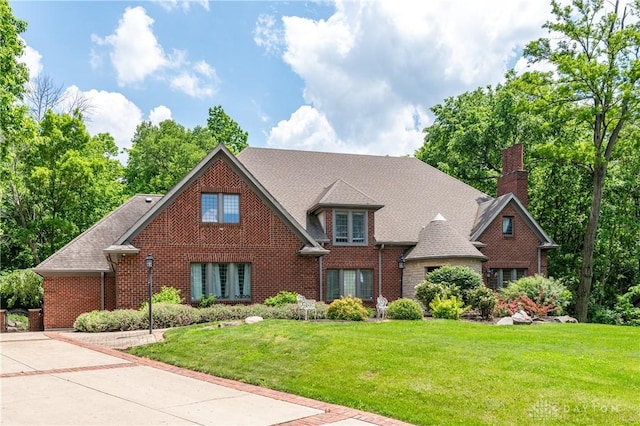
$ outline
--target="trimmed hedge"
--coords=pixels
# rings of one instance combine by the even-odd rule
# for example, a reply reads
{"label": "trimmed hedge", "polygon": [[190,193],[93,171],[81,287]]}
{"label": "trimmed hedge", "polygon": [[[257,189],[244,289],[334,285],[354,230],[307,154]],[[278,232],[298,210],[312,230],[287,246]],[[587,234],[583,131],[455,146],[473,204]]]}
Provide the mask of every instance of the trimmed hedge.
{"label": "trimmed hedge", "polygon": [[391,302],[388,306],[387,311],[387,318],[401,320],[419,320],[423,319],[423,309],[417,301],[405,298],[401,298]]}
{"label": "trimmed hedge", "polygon": [[[153,328],[167,328],[201,323],[243,319],[250,316],[260,316],[266,319],[298,319],[297,304],[290,304],[271,307],[259,304],[251,305],[232,305],[218,304],[205,308],[197,308],[186,305],[166,303],[152,304]],[[148,328],[148,310],[135,310],[93,311],[79,315],[74,323],[74,330],[84,332],[99,332],[136,330]],[[327,318],[327,304],[320,302],[316,302],[317,318]]]}

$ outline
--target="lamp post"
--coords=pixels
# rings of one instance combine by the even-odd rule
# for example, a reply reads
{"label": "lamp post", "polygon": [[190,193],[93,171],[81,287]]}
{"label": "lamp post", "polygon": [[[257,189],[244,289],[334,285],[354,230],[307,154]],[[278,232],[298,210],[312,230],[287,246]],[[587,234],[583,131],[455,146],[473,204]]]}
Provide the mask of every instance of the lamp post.
{"label": "lamp post", "polygon": [[403,253],[399,256],[398,261],[398,266],[400,273],[400,296],[403,297],[403,288],[404,284],[403,275],[405,266],[405,262],[404,253]]}
{"label": "lamp post", "polygon": [[152,272],[154,261],[154,257],[150,254],[148,254],[145,259],[146,265],[148,272],[148,305],[149,327],[149,334],[152,334],[153,325],[152,312],[152,296],[153,292],[152,285]]}

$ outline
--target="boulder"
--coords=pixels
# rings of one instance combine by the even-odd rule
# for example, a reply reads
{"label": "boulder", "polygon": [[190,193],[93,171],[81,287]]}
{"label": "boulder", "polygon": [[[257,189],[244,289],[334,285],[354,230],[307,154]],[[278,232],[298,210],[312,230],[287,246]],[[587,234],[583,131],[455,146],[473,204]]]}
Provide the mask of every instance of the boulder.
{"label": "boulder", "polygon": [[527,325],[532,324],[533,320],[532,319],[525,311],[521,310],[520,310],[515,313],[511,317],[514,325]]}
{"label": "boulder", "polygon": [[513,319],[510,317],[503,317],[498,321],[496,325],[501,325],[499,326],[506,325],[514,325]]}
{"label": "boulder", "polygon": [[259,316],[252,316],[248,317],[243,321],[247,324],[251,324],[263,321],[263,317]]}
{"label": "boulder", "polygon": [[565,315],[563,316],[559,316],[554,318],[554,322],[565,323],[578,323],[577,319],[574,318],[570,316]]}

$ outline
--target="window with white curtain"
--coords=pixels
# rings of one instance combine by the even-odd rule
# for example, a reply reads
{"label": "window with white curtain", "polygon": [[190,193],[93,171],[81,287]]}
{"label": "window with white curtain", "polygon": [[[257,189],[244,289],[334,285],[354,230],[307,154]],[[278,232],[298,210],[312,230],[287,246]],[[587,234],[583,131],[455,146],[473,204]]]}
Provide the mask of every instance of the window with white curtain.
{"label": "window with white curtain", "polygon": [[195,302],[212,295],[217,299],[222,300],[247,300],[251,298],[251,268],[249,263],[193,263],[191,266],[191,300]]}
{"label": "window with white curtain", "polygon": [[350,296],[357,297],[363,300],[373,300],[373,270],[367,269],[328,269],[326,272],[326,296],[328,301],[338,299],[342,296]]}

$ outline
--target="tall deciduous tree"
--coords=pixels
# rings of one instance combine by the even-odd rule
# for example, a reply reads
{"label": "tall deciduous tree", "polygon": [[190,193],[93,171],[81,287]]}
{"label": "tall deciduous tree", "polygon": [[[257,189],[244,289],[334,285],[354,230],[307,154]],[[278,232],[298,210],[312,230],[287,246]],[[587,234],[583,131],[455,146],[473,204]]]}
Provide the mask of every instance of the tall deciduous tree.
{"label": "tall deciduous tree", "polygon": [[219,143],[224,144],[232,153],[237,154],[247,146],[248,134],[240,128],[238,124],[225,113],[221,106],[210,108],[206,127],[197,126],[192,130],[187,129],[172,120],[166,120],[157,125],[148,122],[140,123],[133,138],[125,174],[127,190],[130,194],[141,193],[152,193],[161,194],[166,192],[181,179]]}
{"label": "tall deciduous tree", "polygon": [[8,178],[10,190],[2,199],[3,222],[2,227],[6,246],[2,253],[3,268],[25,268],[35,266],[122,202],[122,184],[118,181],[122,174],[122,168],[117,159],[117,147],[111,135],[102,134],[92,137],[86,131],[81,115],[56,114],[48,110],[37,129],[20,141],[20,149],[11,151]]}
{"label": "tall deciduous tree", "polygon": [[28,80],[28,71],[26,65],[17,60],[23,55],[24,45],[18,35],[26,30],[27,23],[14,17],[7,0],[0,0],[0,154],[4,157],[12,133],[19,130],[22,117],[26,109],[18,104],[25,90],[25,84]]}
{"label": "tall deciduous tree", "polygon": [[610,6],[602,0],[573,0],[571,6],[563,6],[554,0],[552,4],[553,20],[545,24],[552,38],[542,38],[529,44],[523,53],[531,62],[543,61],[554,65],[556,70],[544,79],[534,78],[536,85],[531,87],[532,92],[542,87],[546,88],[541,95],[550,103],[571,103],[577,125],[583,124],[590,129],[591,149],[592,190],[590,212],[583,241],[581,270],[576,303],[576,311],[579,321],[586,321],[593,276],[593,257],[607,171],[617,141],[626,124],[636,116],[640,95],[640,63],[638,59],[640,48],[640,33],[637,22],[640,3],[636,1],[622,8],[617,0]]}

